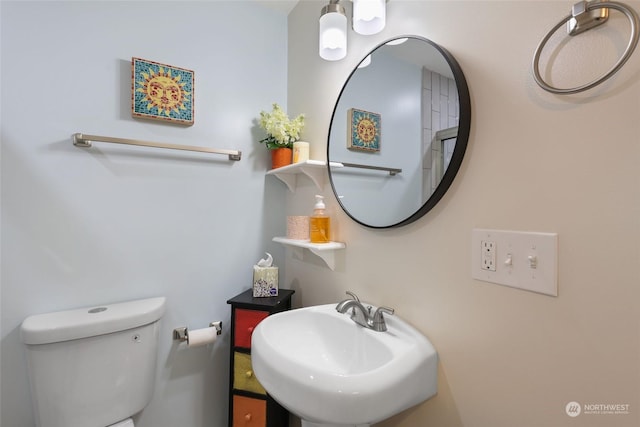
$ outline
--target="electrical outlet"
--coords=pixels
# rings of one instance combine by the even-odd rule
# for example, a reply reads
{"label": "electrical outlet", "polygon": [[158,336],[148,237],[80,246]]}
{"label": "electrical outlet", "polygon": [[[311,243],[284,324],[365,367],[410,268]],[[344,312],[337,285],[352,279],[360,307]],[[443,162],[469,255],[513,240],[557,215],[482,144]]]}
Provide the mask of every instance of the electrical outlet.
{"label": "electrical outlet", "polygon": [[522,232],[514,231],[479,229],[473,229],[472,236],[472,278],[479,280],[554,296],[558,296],[557,273],[557,267],[558,236],[554,233]]}
{"label": "electrical outlet", "polygon": [[496,244],[494,241],[486,240],[481,240],[482,264],[482,269],[490,271],[496,271]]}

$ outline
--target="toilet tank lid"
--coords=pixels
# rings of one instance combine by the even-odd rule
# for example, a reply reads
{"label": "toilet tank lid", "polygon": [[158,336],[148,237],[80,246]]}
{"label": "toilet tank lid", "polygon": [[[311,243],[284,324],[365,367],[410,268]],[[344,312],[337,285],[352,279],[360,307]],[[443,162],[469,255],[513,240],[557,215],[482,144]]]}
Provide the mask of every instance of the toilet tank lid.
{"label": "toilet tank lid", "polygon": [[159,320],[164,315],[166,300],[165,296],[96,306],[30,316],[24,320],[21,326],[21,339],[26,344],[44,344],[71,340],[106,334],[125,330],[145,325]]}

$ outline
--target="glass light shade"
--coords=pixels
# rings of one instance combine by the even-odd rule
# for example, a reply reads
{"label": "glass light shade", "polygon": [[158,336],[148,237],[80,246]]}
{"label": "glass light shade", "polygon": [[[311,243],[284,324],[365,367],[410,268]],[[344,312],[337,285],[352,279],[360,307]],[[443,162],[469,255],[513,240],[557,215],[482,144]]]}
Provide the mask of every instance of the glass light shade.
{"label": "glass light shade", "polygon": [[319,54],[321,58],[331,61],[340,60],[346,56],[347,50],[347,19],[345,15],[337,12],[324,13],[320,18],[319,41]]}
{"label": "glass light shade", "polygon": [[400,38],[398,39],[392,40],[386,43],[386,45],[392,46],[395,45],[399,45],[404,43],[409,40],[407,39],[409,38]]}
{"label": "glass light shade", "polygon": [[364,35],[370,35],[378,33],[384,29],[386,20],[386,9],[385,0],[353,0],[353,28],[355,32]]}
{"label": "glass light shade", "polygon": [[372,60],[371,55],[368,55],[368,56],[364,58],[357,68],[364,68],[371,64]]}

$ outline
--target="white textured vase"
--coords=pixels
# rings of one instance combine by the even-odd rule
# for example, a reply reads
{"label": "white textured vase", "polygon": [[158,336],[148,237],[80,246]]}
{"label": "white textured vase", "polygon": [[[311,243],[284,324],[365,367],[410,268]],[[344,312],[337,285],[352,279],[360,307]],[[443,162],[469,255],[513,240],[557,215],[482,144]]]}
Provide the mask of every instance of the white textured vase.
{"label": "white textured vase", "polygon": [[304,141],[296,141],[293,145],[293,163],[306,162],[309,158],[309,143]]}

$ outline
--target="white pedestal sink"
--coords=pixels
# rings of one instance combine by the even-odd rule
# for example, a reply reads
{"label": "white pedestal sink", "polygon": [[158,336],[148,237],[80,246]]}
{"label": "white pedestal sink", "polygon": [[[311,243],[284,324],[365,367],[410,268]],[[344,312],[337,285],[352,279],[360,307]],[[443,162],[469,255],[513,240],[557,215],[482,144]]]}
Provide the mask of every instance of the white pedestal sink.
{"label": "white pedestal sink", "polygon": [[303,419],[303,427],[365,427],[390,417],[435,395],[437,388],[437,353],[427,338],[397,316],[385,316],[388,331],[378,332],[359,326],[346,314],[337,313],[334,303],[283,312],[268,317],[257,326],[252,335],[252,365],[257,378],[271,396],[291,412]]}

